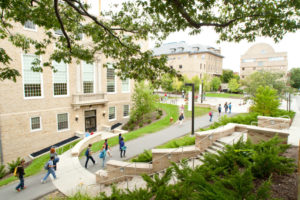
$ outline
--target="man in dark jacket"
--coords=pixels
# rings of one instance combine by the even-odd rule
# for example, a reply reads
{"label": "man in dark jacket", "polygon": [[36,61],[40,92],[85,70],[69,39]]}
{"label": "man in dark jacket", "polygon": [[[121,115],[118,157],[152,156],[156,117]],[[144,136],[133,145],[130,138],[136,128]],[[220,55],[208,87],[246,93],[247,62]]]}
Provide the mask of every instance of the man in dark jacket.
{"label": "man in dark jacket", "polygon": [[20,182],[16,188],[17,191],[19,192],[27,187],[24,186],[24,174],[25,176],[24,170],[25,160],[21,160],[21,162],[17,169],[17,172]]}

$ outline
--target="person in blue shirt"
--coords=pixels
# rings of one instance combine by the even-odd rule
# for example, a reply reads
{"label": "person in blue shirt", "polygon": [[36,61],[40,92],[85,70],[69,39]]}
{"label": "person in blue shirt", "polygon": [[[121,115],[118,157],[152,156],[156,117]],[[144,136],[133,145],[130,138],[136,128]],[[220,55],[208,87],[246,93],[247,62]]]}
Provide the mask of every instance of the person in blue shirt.
{"label": "person in blue shirt", "polygon": [[228,106],[229,110],[229,114],[231,114],[231,107],[232,109],[231,101]]}
{"label": "person in blue shirt", "polygon": [[53,161],[55,158],[53,155],[47,163],[46,166],[47,166],[47,170],[48,170],[46,175],[45,176],[41,181],[41,183],[44,183],[47,179],[50,174],[52,174],[53,178],[56,179],[56,175],[54,169],[55,165],[54,167]]}
{"label": "person in blue shirt", "polygon": [[25,160],[22,159],[20,164],[17,169],[18,179],[19,177],[20,183],[17,185],[16,190],[19,192],[27,187],[24,186],[24,177],[25,173],[24,172],[24,168]]}
{"label": "person in blue shirt", "polygon": [[86,159],[85,168],[87,168],[87,165],[90,158],[95,166],[96,163],[92,156],[92,151],[91,150],[92,144],[89,144],[87,149],[85,153]]}
{"label": "person in blue shirt", "polygon": [[120,143],[120,157],[122,158],[123,157],[127,157],[125,156],[126,152],[126,147],[124,141],[124,140],[121,136]]}

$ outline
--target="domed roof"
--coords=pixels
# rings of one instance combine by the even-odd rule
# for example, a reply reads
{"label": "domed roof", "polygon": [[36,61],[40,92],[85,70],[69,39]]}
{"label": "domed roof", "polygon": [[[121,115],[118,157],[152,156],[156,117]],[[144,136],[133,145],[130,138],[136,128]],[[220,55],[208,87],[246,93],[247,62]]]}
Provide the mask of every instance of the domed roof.
{"label": "domed roof", "polygon": [[272,46],[266,43],[258,43],[253,45],[246,51],[248,52],[244,53],[248,55],[259,54],[266,54],[275,53],[275,52]]}

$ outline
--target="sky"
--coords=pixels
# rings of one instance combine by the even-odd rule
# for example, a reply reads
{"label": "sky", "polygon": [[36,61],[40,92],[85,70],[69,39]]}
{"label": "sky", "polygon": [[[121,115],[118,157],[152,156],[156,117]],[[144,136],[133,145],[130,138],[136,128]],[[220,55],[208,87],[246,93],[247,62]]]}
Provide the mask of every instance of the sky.
{"label": "sky", "polygon": [[[245,40],[238,43],[228,42],[223,42],[217,45],[218,34],[211,28],[204,28],[199,35],[190,36],[187,31],[177,32],[170,35],[163,43],[176,42],[184,41],[190,44],[196,44],[194,43],[210,46],[217,48],[221,47],[221,53],[224,57],[223,62],[223,69],[231,69],[236,72],[240,72],[240,56],[244,54],[253,44],[264,42],[270,45],[274,48],[275,52],[287,52],[288,62],[288,69],[300,67],[300,30],[294,33],[290,33],[286,34],[282,40],[275,44],[274,39],[261,37],[257,38],[255,42],[250,43]],[[101,7],[102,11],[109,9],[110,5],[117,4],[125,0],[101,0]],[[149,46],[154,48],[154,42],[149,41]],[[98,7],[97,5],[93,8]],[[95,0],[91,0],[94,2]]]}

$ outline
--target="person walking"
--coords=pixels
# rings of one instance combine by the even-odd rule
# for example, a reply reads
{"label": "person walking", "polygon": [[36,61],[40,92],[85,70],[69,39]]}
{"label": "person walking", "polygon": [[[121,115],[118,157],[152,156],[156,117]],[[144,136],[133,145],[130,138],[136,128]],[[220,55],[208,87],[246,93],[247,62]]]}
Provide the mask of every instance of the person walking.
{"label": "person walking", "polygon": [[219,117],[221,114],[221,104],[219,104],[218,109]]}
{"label": "person walking", "polygon": [[126,150],[127,146],[126,148],[125,143],[123,138],[121,138],[120,145],[120,157],[123,158],[121,157],[126,157],[125,154],[126,154]]}
{"label": "person walking", "polygon": [[53,164],[55,166],[54,169],[56,172],[57,168],[57,163],[59,162],[59,158],[57,153],[56,152],[55,148],[53,146],[50,150],[50,157],[54,157]]}
{"label": "person walking", "polygon": [[112,157],[110,152],[110,148],[108,144],[108,140],[106,138],[103,146],[104,147],[106,152],[107,152],[110,157]]}
{"label": "person walking", "polygon": [[92,151],[91,150],[92,144],[89,144],[87,149],[85,153],[86,159],[85,168],[87,168],[88,162],[90,158],[95,166],[96,163],[93,157],[92,156]]}
{"label": "person walking", "polygon": [[229,110],[229,114],[231,114],[231,112],[232,106],[231,101],[228,106]]}
{"label": "person walking", "polygon": [[24,169],[25,161],[26,160],[22,159],[19,166],[18,165],[17,170],[16,172],[18,177],[20,181],[20,182],[15,189],[19,192],[24,189],[26,189],[26,187],[24,185],[24,176],[25,174]]}
{"label": "person walking", "polygon": [[55,158],[53,155],[51,158],[50,156],[50,159],[46,164],[44,168],[47,170],[47,174],[45,176],[41,181],[41,183],[45,183],[45,182],[50,174],[52,174],[53,178],[56,179],[56,174],[55,174],[53,162]]}
{"label": "person walking", "polygon": [[184,110],[184,105],[182,104],[180,108],[180,110],[183,114]]}
{"label": "person walking", "polygon": [[105,146],[103,146],[100,152],[99,156],[100,160],[101,158],[103,162],[102,163],[102,168],[106,167],[105,166],[105,165],[106,152],[108,152],[105,150]]}
{"label": "person walking", "polygon": [[225,102],[224,107],[226,115],[227,114],[228,108],[227,102]]}
{"label": "person walking", "polygon": [[209,113],[209,117],[210,117],[209,121],[212,122],[213,113],[210,111]]}
{"label": "person walking", "polygon": [[183,125],[182,124],[184,117],[183,113],[182,111],[179,117],[179,125]]}

